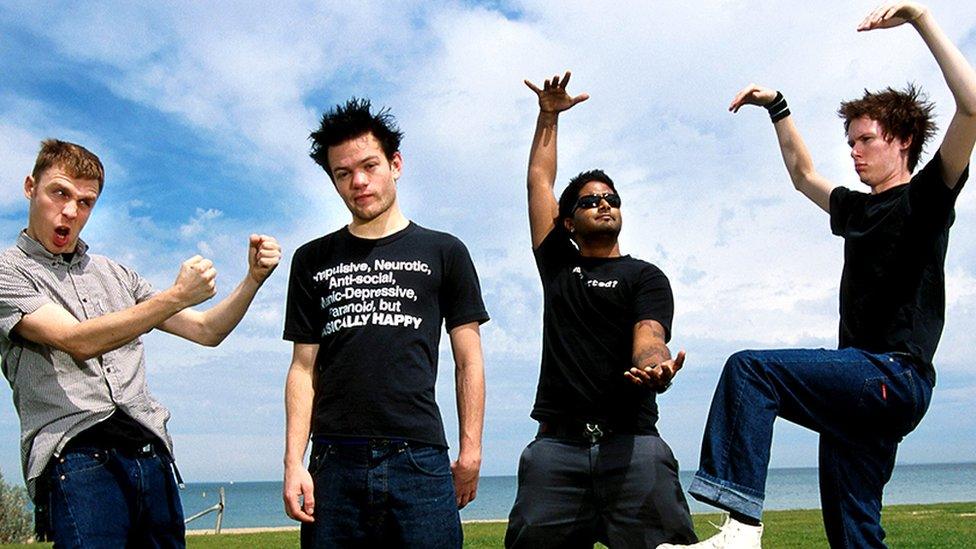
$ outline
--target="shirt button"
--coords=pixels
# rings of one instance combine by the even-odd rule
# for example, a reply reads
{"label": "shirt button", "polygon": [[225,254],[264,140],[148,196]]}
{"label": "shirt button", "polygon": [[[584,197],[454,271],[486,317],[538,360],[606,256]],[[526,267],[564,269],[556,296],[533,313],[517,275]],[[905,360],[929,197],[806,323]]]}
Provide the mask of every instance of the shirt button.
{"label": "shirt button", "polygon": [[111,373],[113,372],[113,368],[109,367],[107,367],[106,370],[107,373]]}

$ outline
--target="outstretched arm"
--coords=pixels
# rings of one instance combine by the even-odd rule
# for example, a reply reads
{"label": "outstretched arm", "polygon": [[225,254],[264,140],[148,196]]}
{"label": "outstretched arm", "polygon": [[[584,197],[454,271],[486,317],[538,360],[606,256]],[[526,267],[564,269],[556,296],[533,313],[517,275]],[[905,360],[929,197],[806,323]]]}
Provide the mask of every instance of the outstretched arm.
{"label": "outstretched arm", "polygon": [[458,509],[462,508],[476,498],[482,457],[482,436],[485,402],[485,385],[483,359],[479,326],[476,321],[453,328],[449,333],[455,364],[455,373],[456,395],[460,437],[458,459],[451,464]]}
{"label": "outstretched arm", "polygon": [[[819,174],[814,167],[812,159],[800,134],[793,121],[793,117],[788,115],[773,123],[783,159],[794,186],[798,190],[823,210],[829,213],[829,196],[835,185]],[[777,92],[771,89],[754,84],[750,84],[736,94],[729,107],[730,112],[736,113],[744,105],[768,106],[776,100]]]}
{"label": "outstretched arm", "polygon": [[643,385],[661,393],[669,387],[674,376],[682,368],[685,358],[685,351],[679,351],[677,357],[672,359],[668,348],[665,342],[665,329],[659,322],[652,320],[643,320],[635,324],[634,329],[632,363],[631,369],[624,374],[630,381],[638,385]]}
{"label": "outstretched arm", "polygon": [[558,216],[558,204],[553,191],[557,168],[557,151],[556,144],[558,117],[560,113],[587,99],[588,95],[584,93],[574,97],[569,96],[565,89],[572,74],[568,70],[561,80],[559,75],[545,81],[542,89],[527,80],[524,83],[538,95],[540,110],[530,153],[527,181],[530,228],[533,248],[537,248],[553,228],[555,220]]}
{"label": "outstretched arm", "polygon": [[976,72],[959,50],[948,38],[937,23],[928,8],[915,2],[892,2],[881,6],[866,17],[858,27],[858,32],[895,27],[907,22],[914,26],[937,61],[956,104],[956,109],[939,149],[942,162],[942,175],[947,186],[954,187],[968,164],[976,141]]}
{"label": "outstretched arm", "polygon": [[13,330],[20,336],[33,342],[53,347],[69,354],[76,360],[84,361],[122,347],[186,308],[210,299],[215,293],[214,279],[216,274],[211,262],[198,255],[183,262],[175,282],[171,287],[132,307],[85,320],[80,321],[63,307],[54,303],[47,303],[31,313],[23,316]]}
{"label": "outstretched arm", "polygon": [[197,311],[190,309],[184,309],[161,323],[158,327],[165,331],[203,345],[216,346],[234,329],[243,317],[260,287],[275,269],[280,259],[281,254],[279,245],[273,237],[253,234],[249,237],[248,258],[249,271],[238,286],[224,299],[207,311]]}

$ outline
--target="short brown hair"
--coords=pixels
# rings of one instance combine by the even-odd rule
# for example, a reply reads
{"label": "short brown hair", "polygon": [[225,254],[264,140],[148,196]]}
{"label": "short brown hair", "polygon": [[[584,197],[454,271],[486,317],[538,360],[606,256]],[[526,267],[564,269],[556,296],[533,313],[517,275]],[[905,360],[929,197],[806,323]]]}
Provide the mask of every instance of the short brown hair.
{"label": "short brown hair", "polygon": [[896,137],[904,141],[911,139],[908,154],[908,170],[914,171],[926,141],[936,133],[937,127],[932,118],[934,106],[916,85],[910,83],[904,90],[896,90],[890,87],[878,92],[870,92],[865,89],[863,98],[842,102],[837,114],[844,119],[845,134],[849,129],[850,124],[854,119],[865,117],[877,121],[886,133],[886,138]]}
{"label": "short brown hair", "polygon": [[96,155],[80,145],[55,139],[46,139],[41,142],[41,146],[31,175],[36,181],[46,169],[57,166],[61,168],[71,177],[98,181],[100,193],[104,182],[104,169],[102,163]]}

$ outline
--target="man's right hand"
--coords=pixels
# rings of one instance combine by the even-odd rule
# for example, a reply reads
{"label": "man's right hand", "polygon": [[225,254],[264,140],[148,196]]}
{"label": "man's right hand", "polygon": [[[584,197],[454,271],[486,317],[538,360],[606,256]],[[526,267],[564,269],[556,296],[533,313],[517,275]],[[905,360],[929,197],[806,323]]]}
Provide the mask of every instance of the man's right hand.
{"label": "man's right hand", "polygon": [[283,497],[286,514],[291,518],[303,522],[314,522],[314,487],[312,478],[307,469],[300,465],[286,467],[284,476]]}
{"label": "man's right hand", "polygon": [[744,105],[750,104],[760,106],[766,106],[776,99],[776,91],[772,89],[754,84],[750,84],[736,94],[729,107],[729,111],[735,113]]}
{"label": "man's right hand", "polygon": [[173,289],[184,307],[191,307],[211,298],[216,294],[216,271],[211,261],[200,256],[196,255],[182,263],[180,270],[173,285]]}
{"label": "man's right hand", "polygon": [[572,98],[566,91],[566,87],[571,77],[571,72],[567,71],[561,80],[559,76],[555,76],[551,79],[545,81],[542,90],[528,80],[524,80],[525,84],[536,93],[539,99],[540,112],[555,114],[567,110],[577,104],[588,99],[588,94],[584,93]]}

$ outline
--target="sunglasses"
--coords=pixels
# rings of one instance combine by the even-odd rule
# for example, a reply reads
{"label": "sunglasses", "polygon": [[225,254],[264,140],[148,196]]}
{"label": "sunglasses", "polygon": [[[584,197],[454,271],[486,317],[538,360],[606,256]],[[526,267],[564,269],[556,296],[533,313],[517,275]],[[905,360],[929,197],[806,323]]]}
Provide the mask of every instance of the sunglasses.
{"label": "sunglasses", "polygon": [[586,195],[579,197],[575,205],[574,210],[579,209],[590,209],[598,207],[603,200],[605,200],[611,208],[619,208],[621,204],[621,200],[619,195],[615,193],[604,193],[602,194],[596,194]]}

